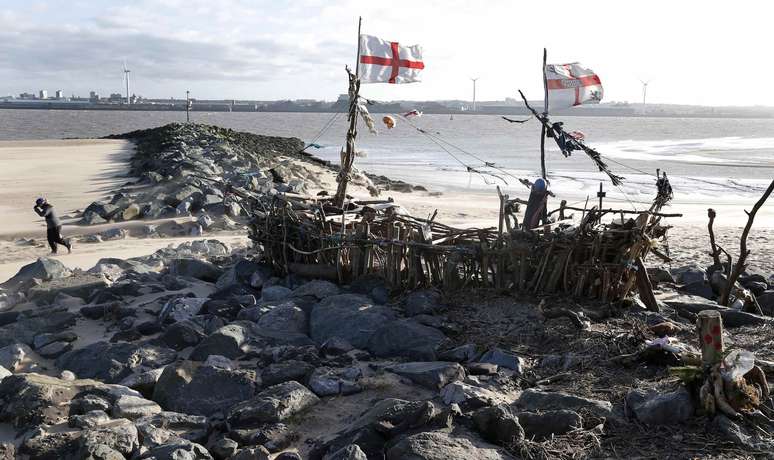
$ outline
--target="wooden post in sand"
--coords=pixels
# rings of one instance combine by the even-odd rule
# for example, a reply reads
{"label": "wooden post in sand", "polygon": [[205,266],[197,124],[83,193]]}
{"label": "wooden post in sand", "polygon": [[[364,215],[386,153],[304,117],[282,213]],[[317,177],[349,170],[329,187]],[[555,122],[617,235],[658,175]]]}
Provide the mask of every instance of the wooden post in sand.
{"label": "wooden post in sand", "polygon": [[702,359],[703,366],[711,366],[719,362],[722,358],[722,354],[724,350],[722,317],[719,311],[715,310],[703,310],[698,314],[697,323],[697,330],[699,338],[699,345],[701,349]]}

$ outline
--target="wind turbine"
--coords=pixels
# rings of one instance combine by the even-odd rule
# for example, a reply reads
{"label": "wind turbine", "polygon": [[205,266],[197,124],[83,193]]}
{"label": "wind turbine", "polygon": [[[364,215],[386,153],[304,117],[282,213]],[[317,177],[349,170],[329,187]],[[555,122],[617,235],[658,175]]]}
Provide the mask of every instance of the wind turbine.
{"label": "wind turbine", "polygon": [[646,81],[642,80],[640,80],[642,85],[642,87],[643,103],[642,101],[643,107],[644,107],[646,103],[646,97],[648,84],[649,84],[651,80]]}
{"label": "wind turbine", "polygon": [[124,59],[123,68],[123,72],[125,76],[126,90],[126,96],[127,104],[131,104],[130,100],[129,85],[129,73],[131,72],[127,67],[126,62]]}
{"label": "wind turbine", "polygon": [[480,77],[475,77],[477,78],[470,78],[473,84],[473,92],[472,107],[472,111],[475,112],[476,110],[476,83],[479,78]]}

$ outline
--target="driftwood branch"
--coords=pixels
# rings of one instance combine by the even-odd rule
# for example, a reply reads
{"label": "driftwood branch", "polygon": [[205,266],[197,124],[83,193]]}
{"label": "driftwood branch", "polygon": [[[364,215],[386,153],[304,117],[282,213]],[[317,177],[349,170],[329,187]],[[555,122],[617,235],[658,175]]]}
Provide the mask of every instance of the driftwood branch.
{"label": "driftwood branch", "polygon": [[709,220],[708,225],[708,229],[710,240],[711,251],[711,255],[713,259],[714,264],[720,268],[721,264],[719,257],[719,249],[718,249],[715,241],[715,237],[713,229],[713,225],[716,215],[715,209],[710,208],[708,211],[708,216]]}
{"label": "driftwood branch", "polygon": [[774,189],[774,182],[773,180],[762,196],[754,206],[751,212],[744,211],[748,214],[748,220],[741,237],[740,248],[740,253],[735,266],[728,279],[727,284],[721,296],[719,304],[728,306],[731,292],[742,271],[746,268],[746,260],[750,252],[747,248],[747,238],[757,213],[769,197]]}

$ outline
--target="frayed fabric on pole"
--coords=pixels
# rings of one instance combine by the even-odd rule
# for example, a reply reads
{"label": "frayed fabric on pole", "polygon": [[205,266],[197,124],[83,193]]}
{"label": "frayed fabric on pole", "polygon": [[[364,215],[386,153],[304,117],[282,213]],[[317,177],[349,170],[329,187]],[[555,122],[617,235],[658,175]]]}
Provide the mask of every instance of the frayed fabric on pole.
{"label": "frayed fabric on pole", "polygon": [[359,113],[363,121],[366,125],[370,133],[375,135],[379,133],[378,132],[375,126],[375,122],[373,118],[369,112],[366,104],[360,101],[358,101],[357,108]]}

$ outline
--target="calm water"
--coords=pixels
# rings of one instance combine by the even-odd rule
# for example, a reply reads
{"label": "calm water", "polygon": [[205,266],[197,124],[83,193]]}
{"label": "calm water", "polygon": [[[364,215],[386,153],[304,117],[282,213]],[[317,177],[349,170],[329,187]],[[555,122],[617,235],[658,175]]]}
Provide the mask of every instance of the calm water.
{"label": "calm water", "polygon": [[[685,193],[758,193],[764,182],[774,177],[774,119],[718,119],[562,117],[567,129],[585,132],[587,142],[607,158],[614,172],[628,177],[624,189],[636,199],[652,195],[652,176],[657,168],[665,169]],[[466,173],[466,166],[482,168],[482,161],[493,162],[515,176],[534,176],[539,169],[539,125],[534,120],[521,125],[509,124],[497,116],[469,116],[426,115],[410,122],[441,139],[434,141],[400,118],[395,129],[388,130],[381,123],[381,115],[375,115],[379,135],[372,135],[361,126],[357,146],[366,156],[357,160],[357,165],[367,170],[409,180],[431,180],[435,184],[451,187],[490,187],[486,183],[513,186],[513,178],[493,170],[501,179]],[[183,112],[42,111],[36,110],[0,110],[0,140],[97,137],[186,120]],[[300,113],[212,113],[194,112],[191,120],[262,134],[299,137],[309,143],[334,114]],[[576,153],[569,158],[562,157],[549,138],[548,169],[553,178],[567,179],[564,185],[584,195],[601,177],[585,154]],[[335,162],[347,127],[342,114],[316,142],[324,148],[308,151]]]}

